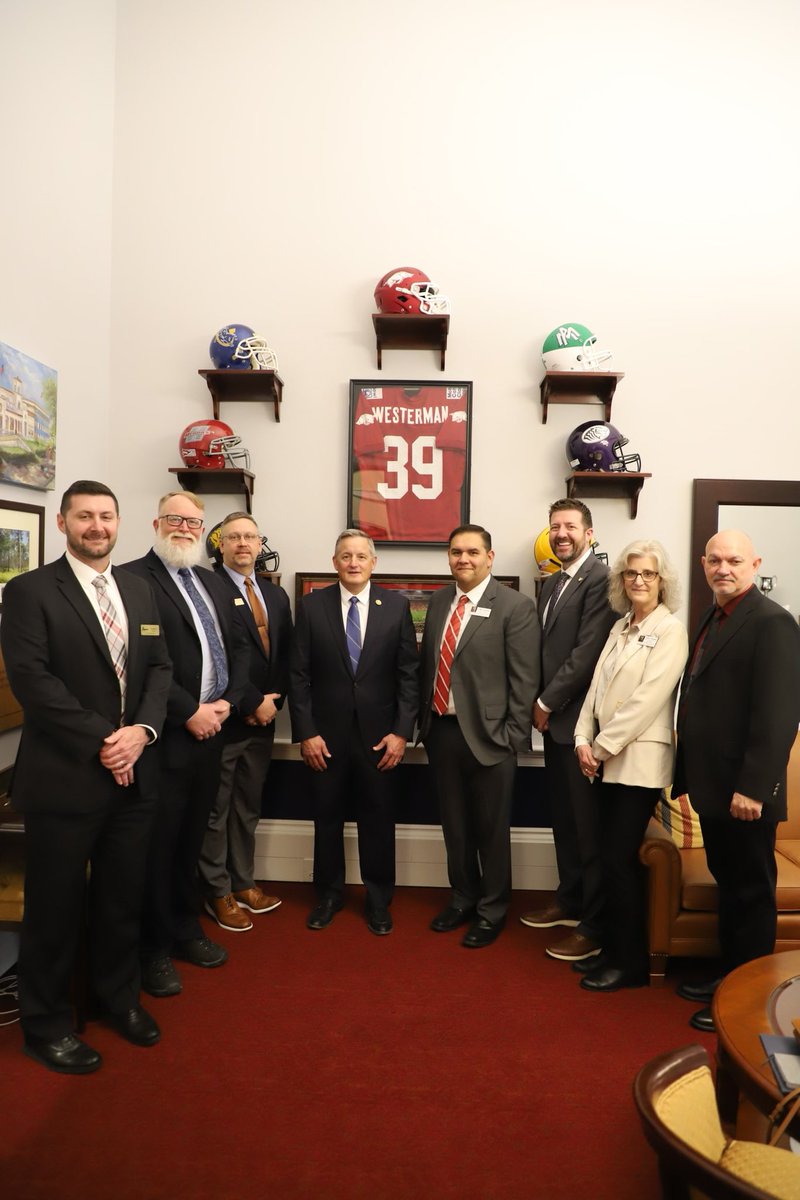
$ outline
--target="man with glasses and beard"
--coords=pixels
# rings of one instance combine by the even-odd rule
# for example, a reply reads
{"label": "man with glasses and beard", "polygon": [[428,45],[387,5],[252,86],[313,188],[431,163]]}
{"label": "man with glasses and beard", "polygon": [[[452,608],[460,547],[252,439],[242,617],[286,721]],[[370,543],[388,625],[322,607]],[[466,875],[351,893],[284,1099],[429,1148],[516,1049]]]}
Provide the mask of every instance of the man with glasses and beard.
{"label": "man with glasses and beard", "polygon": [[235,619],[226,589],[212,571],[198,566],[203,553],[203,501],[191,492],[172,492],[162,497],[154,524],[155,542],[147,555],[127,565],[129,570],[148,580],[157,599],[162,628],[173,665],[173,678],[160,748],[159,800],[150,854],[142,933],[143,989],[159,998],[179,993],[182,987],[172,956],[202,967],[219,967],[227,960],[227,951],[204,935],[199,919],[198,860],[218,784],[223,743],[219,735],[232,707],[240,704],[248,684],[248,650],[243,627]]}

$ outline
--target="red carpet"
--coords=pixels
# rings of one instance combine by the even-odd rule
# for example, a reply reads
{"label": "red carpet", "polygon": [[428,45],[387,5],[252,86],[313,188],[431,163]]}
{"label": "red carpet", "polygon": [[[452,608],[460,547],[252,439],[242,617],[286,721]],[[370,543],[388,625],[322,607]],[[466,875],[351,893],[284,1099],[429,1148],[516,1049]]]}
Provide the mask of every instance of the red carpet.
{"label": "red carpet", "polygon": [[[433,934],[426,924],[447,899],[444,890],[400,889],[393,906],[395,932],[383,939],[370,934],[362,918],[362,889],[349,889],[348,906],[327,930],[312,933],[303,926],[313,893],[307,884],[273,884],[283,903],[279,910],[254,918],[255,929],[241,936],[206,926],[231,951],[228,965],[213,971],[181,965],[185,993],[176,998],[145,1001],[162,1026],[163,1040],[155,1049],[134,1048],[101,1024],[91,1022],[84,1037],[105,1055],[101,1071],[81,1078],[53,1075],[22,1055],[19,1026],[0,1029],[0,1177],[4,1196],[34,1200],[448,1200],[638,1199],[658,1194],[655,1158],[642,1138],[630,1095],[636,1068],[659,1052],[700,1040],[711,1052],[715,1041],[688,1028],[692,1006],[677,998],[671,986],[596,996],[582,991],[571,967],[543,955],[552,932],[523,928],[517,916],[543,898],[531,893],[515,893],[508,929],[492,947],[472,952],[459,946],[460,934]],[[686,970],[697,979],[702,964],[691,963]]]}

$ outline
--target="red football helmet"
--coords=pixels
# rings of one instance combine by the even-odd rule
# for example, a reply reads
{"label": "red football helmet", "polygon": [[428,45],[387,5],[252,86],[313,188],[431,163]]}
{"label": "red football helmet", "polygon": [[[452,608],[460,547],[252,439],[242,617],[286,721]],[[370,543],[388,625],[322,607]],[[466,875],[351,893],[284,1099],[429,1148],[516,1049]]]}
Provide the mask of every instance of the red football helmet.
{"label": "red football helmet", "polygon": [[374,294],[376,304],[381,313],[442,314],[450,312],[450,302],[448,297],[440,293],[438,286],[431,282],[428,276],[417,268],[409,267],[395,268],[383,276],[376,286]]}
{"label": "red football helmet", "polygon": [[241,440],[225,422],[211,419],[194,422],[186,427],[180,436],[179,447],[181,458],[187,467],[198,467],[208,469],[221,469],[235,467],[250,468],[250,459],[248,451],[241,446]]}

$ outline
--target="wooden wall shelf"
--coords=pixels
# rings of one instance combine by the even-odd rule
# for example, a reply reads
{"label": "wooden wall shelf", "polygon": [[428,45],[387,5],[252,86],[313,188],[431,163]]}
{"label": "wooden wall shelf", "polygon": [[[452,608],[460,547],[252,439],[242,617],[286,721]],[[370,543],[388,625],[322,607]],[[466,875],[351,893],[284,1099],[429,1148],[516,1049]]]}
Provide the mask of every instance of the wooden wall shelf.
{"label": "wooden wall shelf", "polygon": [[547,371],[540,384],[543,425],[547,422],[548,404],[582,404],[599,403],[603,405],[605,423],[610,422],[612,402],[617,384],[624,376],[624,372],[597,372]]}
{"label": "wooden wall shelf", "polygon": [[281,377],[275,370],[200,369],[197,373],[205,379],[212,397],[214,419],[220,420],[219,410],[221,401],[252,402],[273,402],[276,423],[280,421],[280,405],[282,401],[283,381]]}
{"label": "wooden wall shelf", "polygon": [[178,467],[169,469],[170,473],[175,474],[182,488],[196,493],[217,494],[241,494],[245,496],[247,514],[252,514],[252,500],[255,477],[252,471],[242,468],[224,468],[220,469]]}
{"label": "wooden wall shelf", "polygon": [[417,314],[387,314],[375,313],[372,317],[376,335],[377,368],[382,370],[382,349],[438,349],[440,353],[440,369],[444,372],[447,341],[449,329],[450,315],[435,314],[431,315]]}
{"label": "wooden wall shelf", "polygon": [[635,519],[638,511],[638,498],[645,479],[652,477],[651,473],[602,471],[582,471],[574,473],[566,479],[567,497],[580,499],[596,497],[609,498],[625,497],[630,500],[631,519]]}

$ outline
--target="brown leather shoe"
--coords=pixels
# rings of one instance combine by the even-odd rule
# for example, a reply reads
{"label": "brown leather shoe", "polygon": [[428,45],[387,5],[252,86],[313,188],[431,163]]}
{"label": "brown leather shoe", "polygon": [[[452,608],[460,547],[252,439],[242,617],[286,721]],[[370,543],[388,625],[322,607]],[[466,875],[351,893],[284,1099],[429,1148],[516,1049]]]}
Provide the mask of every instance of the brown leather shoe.
{"label": "brown leather shoe", "polygon": [[579,923],[577,919],[570,918],[555,901],[541,909],[525,913],[520,918],[521,922],[528,926],[536,928],[547,928],[558,926],[576,927]]}
{"label": "brown leather shoe", "polygon": [[559,942],[547,947],[545,952],[549,956],[557,959],[571,962],[596,956],[601,953],[601,946],[597,943],[574,931],[566,938]]}
{"label": "brown leather shoe", "polygon": [[253,929],[253,922],[236,902],[231,893],[221,897],[212,897],[205,902],[206,911],[211,915],[222,928],[230,931],[241,932]]}
{"label": "brown leather shoe", "polygon": [[250,888],[233,894],[234,899],[243,908],[254,914],[259,914],[271,911],[281,905],[281,900],[276,897],[266,895],[257,884]]}

